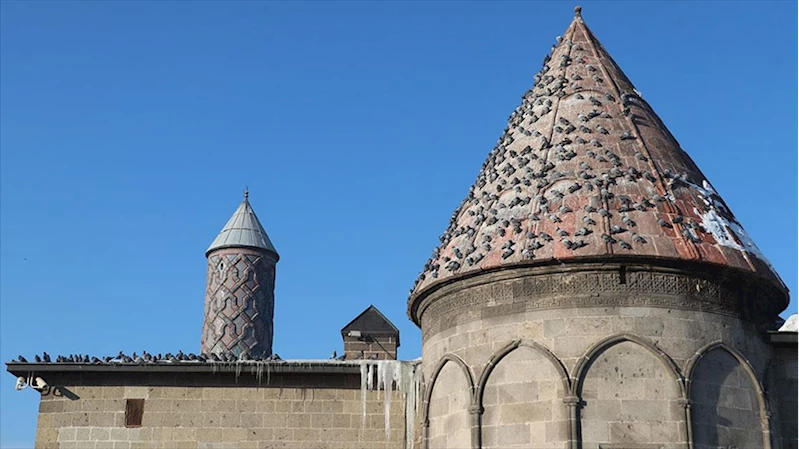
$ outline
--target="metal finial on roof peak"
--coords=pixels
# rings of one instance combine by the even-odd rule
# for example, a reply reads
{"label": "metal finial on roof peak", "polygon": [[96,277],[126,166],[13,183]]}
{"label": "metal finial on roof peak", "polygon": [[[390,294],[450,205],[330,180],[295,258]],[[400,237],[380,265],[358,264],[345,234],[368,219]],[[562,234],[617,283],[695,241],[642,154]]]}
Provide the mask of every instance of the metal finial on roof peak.
{"label": "metal finial on roof peak", "polygon": [[581,15],[582,7],[578,5],[574,7],[575,17],[581,18]]}
{"label": "metal finial on roof peak", "polygon": [[244,199],[245,201],[248,200],[249,196],[249,190],[247,186],[245,186],[244,195]]}

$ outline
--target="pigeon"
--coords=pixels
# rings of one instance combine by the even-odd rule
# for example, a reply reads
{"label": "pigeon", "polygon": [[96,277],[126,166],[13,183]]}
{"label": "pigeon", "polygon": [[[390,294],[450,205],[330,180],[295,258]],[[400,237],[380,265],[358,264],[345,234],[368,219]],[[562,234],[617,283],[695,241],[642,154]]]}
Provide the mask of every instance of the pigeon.
{"label": "pigeon", "polygon": [[43,360],[45,363],[49,363],[51,362],[51,358],[50,355],[45,352],[43,352]]}
{"label": "pigeon", "polygon": [[613,225],[610,230],[610,233],[613,234],[617,234],[625,232],[627,230],[618,225]]}
{"label": "pigeon", "polygon": [[28,362],[25,357],[24,357],[21,355],[18,356],[18,361],[21,363],[28,363]]}
{"label": "pigeon", "polygon": [[336,359],[337,357],[337,352],[338,351],[334,350],[330,358],[331,359]]}
{"label": "pigeon", "polygon": [[601,238],[602,238],[603,241],[613,244],[617,242],[616,240],[609,235],[607,234],[602,234]]}

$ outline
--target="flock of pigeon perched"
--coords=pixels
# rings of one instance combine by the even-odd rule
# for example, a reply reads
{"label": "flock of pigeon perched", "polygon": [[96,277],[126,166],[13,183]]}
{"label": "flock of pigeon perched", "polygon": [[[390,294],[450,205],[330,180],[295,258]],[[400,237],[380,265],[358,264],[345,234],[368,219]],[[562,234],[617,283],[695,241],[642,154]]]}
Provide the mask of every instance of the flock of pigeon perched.
{"label": "flock of pigeon perched", "polygon": [[[716,192],[703,192],[693,186],[702,184],[701,175],[659,119],[583,23],[578,9],[577,18],[564,37],[559,37],[519,107],[511,114],[508,125],[484,164],[468,195],[452,216],[447,229],[411,290],[411,297],[433,283],[462,273],[535,259],[541,260],[604,255],[611,253],[681,257],[674,240],[683,240],[685,247],[707,242],[716,244],[695,216],[710,208],[722,221],[735,219],[709,195]],[[676,201],[674,193],[678,189],[683,192]]]}
{"label": "flock of pigeon perched", "polygon": [[260,357],[252,357],[246,354],[239,356],[230,353],[216,354],[196,354],[192,353],[186,354],[179,350],[176,354],[169,353],[163,354],[151,354],[145,351],[140,354],[134,352],[128,356],[121,351],[116,356],[90,357],[89,355],[71,354],[67,356],[57,355],[54,360],[46,351],[41,355],[35,355],[32,362],[21,355],[10,363],[28,363],[47,364],[51,363],[62,364],[156,364],[183,363],[228,363],[246,361],[281,361],[280,356],[276,354]]}

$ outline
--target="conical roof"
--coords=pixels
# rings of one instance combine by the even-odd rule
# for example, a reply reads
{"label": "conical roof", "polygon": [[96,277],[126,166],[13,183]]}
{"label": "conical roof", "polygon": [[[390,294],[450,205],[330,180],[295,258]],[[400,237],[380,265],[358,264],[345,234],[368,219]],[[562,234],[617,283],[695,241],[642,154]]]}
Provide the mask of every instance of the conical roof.
{"label": "conical roof", "polygon": [[277,255],[277,252],[251,206],[248,199],[249,195],[248,191],[245,191],[244,199],[210,246],[206,251],[206,255],[212,251],[223,248],[238,247],[256,248],[270,251]]}
{"label": "conical roof", "polygon": [[701,262],[737,269],[761,277],[784,293],[788,290],[716,191],[585,24],[577,7],[574,20],[554,47],[521,104],[511,114],[507,128],[483,166],[468,195],[451,219],[450,224],[411,292],[411,303],[435,287],[453,279],[503,267],[595,259],[643,257],[654,259]]}

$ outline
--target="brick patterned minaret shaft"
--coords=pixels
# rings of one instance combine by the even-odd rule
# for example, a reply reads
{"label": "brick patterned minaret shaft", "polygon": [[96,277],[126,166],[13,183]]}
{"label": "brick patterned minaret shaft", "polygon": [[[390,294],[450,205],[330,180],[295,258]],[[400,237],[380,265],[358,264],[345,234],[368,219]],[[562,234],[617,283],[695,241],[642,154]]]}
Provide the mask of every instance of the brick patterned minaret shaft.
{"label": "brick patterned minaret shaft", "polygon": [[275,270],[279,256],[250,205],[246,191],[244,200],[206,252],[208,260],[205,309],[201,347],[204,354],[231,353],[238,356],[258,357],[272,355]]}

